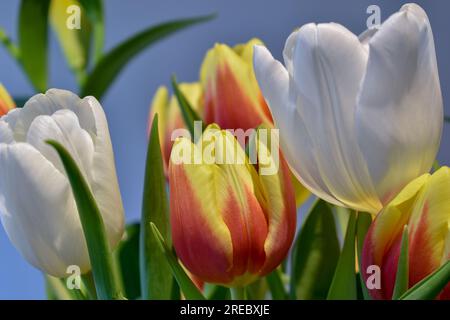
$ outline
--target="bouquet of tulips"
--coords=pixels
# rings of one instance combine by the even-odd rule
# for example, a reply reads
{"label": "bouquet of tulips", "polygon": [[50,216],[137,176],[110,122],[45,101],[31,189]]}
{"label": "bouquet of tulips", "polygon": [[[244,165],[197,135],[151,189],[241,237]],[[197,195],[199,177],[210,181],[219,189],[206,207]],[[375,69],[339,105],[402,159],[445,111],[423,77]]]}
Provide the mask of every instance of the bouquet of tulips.
{"label": "bouquet of tulips", "polygon": [[[357,36],[340,24],[306,24],[288,35],[283,53],[284,64],[275,60],[259,38],[235,46],[217,44],[206,53],[197,83],[179,83],[172,77],[173,97],[163,85],[157,90],[151,103],[141,222],[126,225],[107,120],[99,100],[115,77],[132,57],[159,39],[185,27],[211,19],[204,17],[170,22],[145,30],[104,54],[102,1],[63,0],[44,1],[22,0],[19,45],[15,45],[3,31],[1,39],[8,51],[17,60],[39,93],[25,101],[12,98],[0,84],[0,219],[10,240],[27,261],[44,273],[50,299],[428,299],[450,299],[450,168],[436,163],[444,120],[443,105],[432,31],[425,11],[416,4],[406,4],[382,24]],[[47,89],[46,58],[47,18],[52,24],[80,87],[80,96],[62,89]],[[62,17],[69,5],[79,7],[87,27],[69,32]],[[25,19],[38,9],[44,14],[31,22]],[[91,42],[94,47],[94,62],[88,63]]]}

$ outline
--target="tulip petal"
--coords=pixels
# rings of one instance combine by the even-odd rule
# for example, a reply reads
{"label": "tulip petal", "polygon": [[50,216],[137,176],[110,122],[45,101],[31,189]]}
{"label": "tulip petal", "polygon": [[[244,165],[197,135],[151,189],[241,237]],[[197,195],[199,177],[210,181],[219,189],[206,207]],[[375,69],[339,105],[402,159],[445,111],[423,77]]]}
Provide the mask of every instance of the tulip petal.
{"label": "tulip petal", "polygon": [[50,89],[44,94],[38,94],[29,99],[25,104],[23,108],[13,110],[16,112],[10,112],[4,119],[10,126],[14,133],[15,140],[19,142],[25,142],[28,130],[35,118],[42,115],[50,116],[59,110],[66,109],[70,110],[77,115],[81,128],[85,129],[88,133],[93,134],[95,131],[94,117],[90,108],[80,107],[81,103],[81,99],[76,95],[70,91],[57,89]]}
{"label": "tulip petal", "polygon": [[232,257],[233,251],[230,233],[219,211],[215,190],[216,185],[222,186],[224,180],[213,179],[214,172],[208,167],[192,164],[177,164],[174,160],[174,155],[179,148],[189,149],[193,147],[192,142],[185,138],[181,138],[175,142],[169,167],[171,222],[173,243],[178,256],[185,266],[195,275],[202,279],[212,282],[225,283],[232,280],[232,276],[229,272],[232,266]]}
{"label": "tulip petal", "polygon": [[95,134],[93,138],[94,145],[93,174],[93,179],[91,187],[104,221],[111,247],[114,248],[123,236],[125,222],[124,219],[124,212],[116,170],[112,145],[106,116],[99,102],[93,97],[88,96],[81,100],[79,109],[87,109],[86,113],[93,113],[92,121],[95,125]]}
{"label": "tulip petal", "polygon": [[90,265],[82,228],[70,187],[66,178],[45,158],[32,146],[22,143],[17,143],[12,145],[0,144],[0,195],[0,218],[11,241],[30,263],[47,273],[56,277],[67,277],[66,268],[70,265],[76,265],[80,267],[82,272],[88,271]]}
{"label": "tulip petal", "polygon": [[6,143],[8,144],[14,142],[13,132],[12,131],[7,123],[1,119],[0,120],[0,143]]}
{"label": "tulip petal", "polygon": [[55,140],[62,144],[68,151],[74,159],[79,167],[87,176],[88,181],[92,181],[92,177],[89,175],[92,171],[94,147],[92,140],[88,133],[80,127],[77,116],[71,111],[66,109],[57,111],[51,116],[38,116],[32,123],[28,131],[26,142],[33,146],[57,168],[62,174],[66,174],[58,155],[54,149],[45,142],[48,140]]}
{"label": "tulip petal", "polygon": [[[449,195],[450,185],[450,169],[447,167],[442,167],[430,177],[427,187],[419,199],[411,216],[409,224],[410,230],[410,285],[412,286],[436,270],[442,263],[450,258],[448,250],[446,247],[446,241],[449,236],[450,212],[450,199]],[[450,284],[446,289],[450,291]]]}
{"label": "tulip petal", "polygon": [[[402,231],[404,226],[407,225],[416,204],[416,199],[430,178],[430,174],[424,174],[407,185],[377,216],[367,233],[364,245],[362,261],[362,267],[364,271],[371,265],[376,265],[381,268],[382,278],[382,285],[380,290],[376,289],[368,290],[371,296],[378,299],[390,299],[393,291],[397,269],[398,257],[400,250]],[[363,275],[366,279],[368,275],[364,272]]]}
{"label": "tulip petal", "polygon": [[4,115],[4,114],[8,113],[8,111],[14,108],[15,108],[15,104],[11,97],[2,84],[0,82],[0,116]]}
{"label": "tulip petal", "polygon": [[[222,44],[217,44],[207,54],[202,65],[200,77],[205,92],[204,101],[205,109],[204,118],[207,123],[217,123],[221,127],[225,129],[235,129],[239,128],[245,130],[256,127],[263,123],[267,124],[272,123],[270,113],[258,87],[251,62],[246,60],[248,60],[254,44],[262,42],[257,40],[253,40],[244,46],[237,47],[237,52],[226,45]],[[239,53],[244,55],[242,58]]]}
{"label": "tulip petal", "polygon": [[377,212],[381,206],[369,175],[365,161],[359,148],[354,125],[354,114],[360,82],[363,77],[367,58],[367,54],[357,37],[341,25],[333,24],[305,25],[299,30],[293,54],[293,72],[291,76],[296,87],[296,107],[310,135],[318,168],[324,181],[332,195],[348,206],[362,211]]}
{"label": "tulip petal", "polygon": [[[86,159],[77,163],[92,170],[83,170],[90,183],[93,192],[103,217],[111,247],[115,246],[122,237],[124,226],[123,208],[116,173],[112,147],[106,117],[102,108],[96,99],[92,97],[81,99],[72,92],[58,89],[50,89],[44,94],[35,95],[20,109],[15,109],[2,118],[9,126],[13,132],[14,140],[18,142],[26,142],[28,137],[33,140],[33,144],[37,146],[45,142],[38,139],[42,139],[42,133],[28,133],[33,122],[38,118],[44,116],[50,117],[56,113],[69,111],[76,115],[79,128],[75,131],[82,129],[83,142],[77,147],[79,152],[71,153],[73,157],[77,153],[82,157],[91,154],[92,160]],[[56,153],[48,146],[42,146],[41,150],[52,150],[48,152],[56,157]],[[85,133],[88,133],[93,141],[86,143],[87,137]],[[70,137],[64,147],[67,147],[72,142]],[[92,142],[94,147],[93,155],[90,151]],[[60,163],[59,159],[52,163]],[[65,172],[60,165],[61,172]],[[75,123],[72,118],[71,125]],[[93,162],[89,166],[87,162]],[[64,121],[61,116],[60,121]]]}
{"label": "tulip petal", "polygon": [[[322,178],[317,167],[312,140],[307,131],[303,120],[299,115],[295,107],[295,95],[289,83],[289,74],[280,62],[274,59],[268,50],[264,47],[260,46],[256,46],[254,56],[255,73],[258,80],[259,85],[270,108],[275,121],[276,126],[280,129],[280,142],[283,153],[291,167],[294,173],[301,183],[318,196],[323,199],[336,205],[344,205],[332,196],[328,188]],[[296,138],[297,135],[301,137]]]}
{"label": "tulip petal", "polygon": [[414,4],[408,4],[386,21],[369,41],[370,50],[366,74],[362,82],[355,119],[357,136],[361,150],[367,162],[369,171],[378,195],[385,205],[403,186],[414,178],[426,172],[431,168],[439,146],[443,122],[443,108],[432,31],[425,13],[420,7]]}

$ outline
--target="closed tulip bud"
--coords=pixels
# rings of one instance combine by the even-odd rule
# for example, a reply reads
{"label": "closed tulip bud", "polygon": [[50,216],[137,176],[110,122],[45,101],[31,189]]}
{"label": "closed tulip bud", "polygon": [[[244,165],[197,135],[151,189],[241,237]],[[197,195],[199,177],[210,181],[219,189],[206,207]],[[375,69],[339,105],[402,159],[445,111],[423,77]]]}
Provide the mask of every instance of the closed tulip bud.
{"label": "closed tulip bud", "polygon": [[[179,107],[177,99],[175,96],[169,97],[168,91],[166,87],[162,86],[157,89],[151,104],[151,110],[148,123],[151,124],[155,114],[158,114],[158,124],[160,141],[165,173],[167,174],[167,170],[171,151],[173,143],[171,137],[174,130],[186,127]],[[195,111],[200,111],[201,107],[202,91],[199,83],[180,83],[178,87]]]}
{"label": "closed tulip bud", "polygon": [[14,108],[15,108],[15,104],[9,94],[1,83],[0,84],[0,116],[2,116],[6,114],[10,110]]}
{"label": "closed tulip bud", "polygon": [[253,48],[254,44],[261,44],[261,41],[254,39],[247,43],[231,48],[224,44],[217,44],[211,49],[207,53],[201,68],[200,77],[204,92],[204,103],[205,105],[204,116],[206,123],[217,123],[221,128],[230,129],[240,128],[244,130],[257,127],[261,124],[272,124],[270,112],[262,95],[255,77],[252,64]]}
{"label": "closed tulip bud", "polygon": [[123,208],[116,175],[113,154],[106,117],[99,102],[93,97],[80,98],[71,92],[63,90],[52,89],[43,94],[34,95],[21,109],[14,109],[0,119],[0,217],[4,227],[12,243],[32,265],[55,277],[65,277],[68,265],[77,265],[83,273],[90,269],[90,263],[84,235],[72,190],[63,165],[56,151],[45,142],[51,139],[57,141],[65,147],[73,158],[87,181],[101,212],[110,246],[114,248],[122,236],[124,228]]}
{"label": "closed tulip bud", "polygon": [[231,287],[245,285],[270,272],[280,264],[285,257],[291,245],[296,227],[296,212],[294,195],[288,168],[278,149],[270,154],[279,159],[279,169],[263,176],[255,165],[250,163],[241,145],[229,131],[220,131],[217,126],[209,126],[195,145],[187,138],[180,138],[176,141],[172,150],[169,169],[170,201],[170,211],[173,243],[178,256],[184,265],[191,273],[202,281],[220,284]]}
{"label": "closed tulip bud", "polygon": [[261,46],[255,48],[254,62],[256,77],[277,125],[280,129],[281,146],[291,168],[304,186],[321,198],[334,204],[372,213],[376,213],[396,195],[410,181],[430,170],[439,147],[443,123],[443,107],[432,31],[426,13],[416,4],[406,4],[401,10],[390,17],[378,28],[369,30],[358,37],[339,24],[307,24],[289,36],[283,51],[285,66],[275,60],[267,49]]}
{"label": "closed tulip bud", "polygon": [[[409,287],[411,287],[432,273],[444,263],[450,259],[450,168],[443,167],[432,175],[426,174],[412,181],[378,214],[371,226],[366,237],[362,257],[363,274],[366,279],[371,275],[365,272],[370,265],[377,265],[380,269],[380,287],[368,291],[374,299],[391,299],[395,283],[401,244],[402,233],[404,226],[408,226],[409,234]],[[441,299],[450,299],[450,284],[448,284],[438,297]]]}

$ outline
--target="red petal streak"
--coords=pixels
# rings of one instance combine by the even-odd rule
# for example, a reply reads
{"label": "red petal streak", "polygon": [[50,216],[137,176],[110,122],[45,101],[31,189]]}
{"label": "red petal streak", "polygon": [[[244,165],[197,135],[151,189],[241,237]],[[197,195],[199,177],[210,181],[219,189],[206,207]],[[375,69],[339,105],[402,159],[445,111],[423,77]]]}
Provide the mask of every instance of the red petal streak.
{"label": "red petal streak", "polygon": [[229,190],[229,199],[225,205],[223,213],[224,220],[230,230],[233,246],[233,266],[232,272],[235,277],[247,273],[257,273],[264,263],[265,257],[264,244],[267,234],[267,222],[264,214],[257,200],[250,190],[245,190],[245,194],[247,202],[245,211],[239,204],[239,200],[234,195],[233,191]]}
{"label": "red petal streak", "polygon": [[204,281],[215,283],[230,283],[233,277],[229,271],[231,266],[226,249],[217,240],[217,236],[208,223],[201,212],[201,205],[181,165],[175,165],[171,164],[170,173],[170,199],[171,219],[172,235],[174,246],[178,256],[189,271]]}
{"label": "red petal streak", "polygon": [[[415,229],[411,231],[409,251],[410,268],[409,277],[410,287],[414,285],[426,277],[440,267],[440,260],[435,260],[430,253],[433,252],[432,244],[430,240],[430,236],[428,234],[427,224],[430,223],[429,210],[429,206],[428,202],[425,202],[420,220],[416,225]],[[450,284],[448,284],[442,292],[439,298],[442,299],[450,299]]]}
{"label": "red petal streak", "polygon": [[217,67],[216,79],[208,82],[205,97],[205,121],[208,123],[217,123],[222,129],[241,129],[246,130],[251,128],[255,128],[262,123],[272,122],[269,109],[261,94],[259,105],[253,101],[246,93],[244,89],[239,83],[231,69],[225,62]]}
{"label": "red petal streak", "polygon": [[283,184],[284,208],[282,215],[282,220],[278,222],[276,226],[270,225],[269,228],[276,228],[274,237],[276,240],[270,251],[266,252],[267,258],[264,266],[260,272],[261,275],[265,275],[269,273],[279,265],[286,256],[291,246],[296,230],[296,212],[295,195],[294,190],[290,176],[290,172],[287,164],[280,151],[280,169],[279,174],[282,175],[280,181]]}

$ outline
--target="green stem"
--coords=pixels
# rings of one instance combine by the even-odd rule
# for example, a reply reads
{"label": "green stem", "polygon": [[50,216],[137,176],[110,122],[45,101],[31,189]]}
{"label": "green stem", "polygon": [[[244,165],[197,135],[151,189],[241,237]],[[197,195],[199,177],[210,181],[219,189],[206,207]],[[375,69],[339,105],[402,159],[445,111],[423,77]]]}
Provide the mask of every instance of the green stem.
{"label": "green stem", "polygon": [[97,298],[95,283],[92,273],[93,272],[89,272],[89,273],[84,274],[81,276],[84,287],[85,286],[88,296],[88,298],[92,300],[96,300]]}
{"label": "green stem", "polygon": [[247,300],[247,295],[245,287],[234,287],[236,288],[231,288],[231,294],[232,300]]}
{"label": "green stem", "polygon": [[12,41],[10,38],[2,28],[0,28],[0,42],[3,44],[7,51],[11,56],[13,58],[18,62],[21,64],[20,50],[19,49]]}

